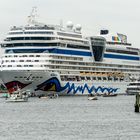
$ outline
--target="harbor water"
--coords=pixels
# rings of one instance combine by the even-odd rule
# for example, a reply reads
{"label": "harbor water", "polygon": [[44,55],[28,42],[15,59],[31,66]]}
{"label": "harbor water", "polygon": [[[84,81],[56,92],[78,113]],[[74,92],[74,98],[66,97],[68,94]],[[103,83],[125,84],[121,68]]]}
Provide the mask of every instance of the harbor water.
{"label": "harbor water", "polygon": [[49,99],[29,98],[29,102],[19,103],[5,103],[5,99],[0,98],[0,140],[140,140],[140,114],[134,112],[135,96],[129,96],[121,95],[116,97],[98,97],[98,100],[94,101],[89,101],[87,96],[83,96],[77,97],[78,96],[64,97],[60,97],[56,99]]}

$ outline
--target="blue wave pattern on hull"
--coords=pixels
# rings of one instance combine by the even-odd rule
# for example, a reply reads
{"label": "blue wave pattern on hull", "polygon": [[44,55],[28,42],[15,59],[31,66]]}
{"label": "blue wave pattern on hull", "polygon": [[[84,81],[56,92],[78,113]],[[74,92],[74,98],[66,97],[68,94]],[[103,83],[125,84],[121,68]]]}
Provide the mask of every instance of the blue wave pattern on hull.
{"label": "blue wave pattern on hull", "polygon": [[111,88],[110,86],[110,88],[98,86],[99,87],[95,87],[93,84],[90,88],[86,82],[83,86],[78,85],[80,86],[75,86],[75,84],[73,83],[71,84],[68,82],[65,87],[66,88],[68,89],[67,95],[68,94],[71,92],[73,92],[75,94],[79,92],[82,92],[80,93],[84,94],[84,92],[88,92],[90,94],[93,92],[98,93],[99,92],[104,93],[105,92],[109,93],[113,93],[117,92],[118,88]]}
{"label": "blue wave pattern on hull", "polygon": [[104,92],[111,93],[115,93],[117,92],[119,88],[105,87],[100,87],[102,86],[95,87],[93,84],[90,88],[86,82],[84,85],[78,85],[77,87],[75,83],[66,82],[68,83],[64,84],[66,85],[62,87],[59,81],[56,77],[54,77],[44,82],[37,86],[36,92],[38,90],[49,91],[49,89],[45,87],[47,87],[49,85],[53,86],[54,84],[55,86],[55,91],[57,92],[61,92],[65,90],[66,90],[68,95],[69,94],[71,93],[76,94],[80,92],[82,94],[84,94],[84,92],[88,92],[90,95],[92,92],[99,93],[97,92],[106,93]]}

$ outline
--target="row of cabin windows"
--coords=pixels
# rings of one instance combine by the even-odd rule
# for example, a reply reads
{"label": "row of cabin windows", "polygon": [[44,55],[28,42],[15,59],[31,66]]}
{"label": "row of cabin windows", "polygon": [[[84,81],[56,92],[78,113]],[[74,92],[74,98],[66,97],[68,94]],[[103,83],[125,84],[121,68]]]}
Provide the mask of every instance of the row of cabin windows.
{"label": "row of cabin windows", "polygon": [[90,50],[90,46],[82,46],[70,44],[67,44],[67,48],[72,48],[79,49]]}
{"label": "row of cabin windows", "polygon": [[[95,72],[95,70],[100,72],[101,70],[101,68],[97,69],[99,68],[82,67],[78,67],[70,66],[58,66],[45,65],[41,65],[38,67],[42,66],[40,67],[48,67],[49,66],[50,69],[66,69],[81,70],[94,70]],[[25,60],[21,60],[18,62],[41,62],[39,60],[35,60],[35,61],[28,60],[24,61]],[[37,67],[34,65],[23,65],[25,66],[21,65],[17,65],[17,67],[29,67],[27,66],[31,67],[35,67],[33,66]],[[102,71],[111,70],[109,69],[105,68],[107,69],[102,69]],[[123,72],[129,72],[127,70],[123,70]],[[12,67],[12,65],[8,65],[8,67]],[[12,62],[15,62],[15,60],[12,60]],[[3,67],[6,67],[6,65],[3,65]],[[6,62],[9,62],[7,59]],[[131,70],[132,73],[134,70]],[[45,61],[48,62],[48,60]],[[71,64],[74,65],[74,63]],[[114,70],[113,70],[114,72],[116,71]],[[14,65],[13,67],[15,67]],[[129,71],[130,73],[130,70]]]}
{"label": "row of cabin windows", "polygon": [[[49,62],[51,62],[53,64],[65,64],[76,65],[80,65],[91,66],[100,67],[98,66],[103,67],[108,67],[104,65],[101,65],[97,66],[92,63],[84,62],[75,62],[77,61],[73,62],[64,61],[56,60],[49,60]],[[109,67],[117,67],[115,66],[119,67],[116,65],[112,66],[108,66]],[[132,66],[131,67],[132,68],[136,68],[138,67]],[[130,68],[130,66],[129,67],[126,66],[126,67],[123,68]]]}
{"label": "row of cabin windows", "polygon": [[54,30],[55,28],[56,27],[52,27],[45,25],[43,26],[36,27],[38,26],[31,27],[33,26],[29,27],[23,27],[25,28],[13,26],[13,29],[12,27],[11,31],[22,30]]}
{"label": "row of cabin windows", "polygon": [[[53,57],[53,59],[58,59],[62,60],[60,59],[69,60],[74,60],[83,61],[83,58],[79,57],[75,57],[63,56],[58,56],[54,55],[54,56],[50,55],[50,57]],[[53,61],[54,60],[52,60],[52,61]]]}
{"label": "row of cabin windows", "polygon": [[[115,69],[111,68],[113,69],[108,68],[102,69],[104,68],[98,68],[84,67],[78,67],[74,66],[76,67],[72,66],[49,66],[50,69],[65,69],[78,70],[84,70],[89,71],[87,70],[92,71],[96,71],[97,72],[104,71],[108,71],[112,72],[113,71],[114,72],[118,70],[114,68]],[[124,72],[130,72],[128,73],[135,72],[139,72],[139,70],[137,70],[133,69],[128,71],[129,70],[126,70],[124,69],[119,71]]]}
{"label": "row of cabin windows", "polygon": [[[83,61],[83,58],[79,57],[75,57],[63,56],[50,55],[49,57],[53,57],[53,59],[57,59],[58,61],[58,59],[63,60],[61,59],[68,60],[74,60]],[[39,55],[19,55],[21,56],[13,55],[7,55],[5,56],[6,58],[11,57],[43,57]],[[43,56],[44,56],[44,55],[43,54]],[[7,61],[8,63],[8,60]],[[52,61],[53,61],[53,60],[52,59]],[[90,63],[89,62],[89,64],[90,64]]]}
{"label": "row of cabin windows", "polygon": [[[7,58],[8,57],[28,57],[27,55],[19,55],[21,56],[13,55],[15,56],[9,55],[4,56]],[[40,55],[29,55],[29,57],[35,57],[40,57]]]}
{"label": "row of cabin windows", "polygon": [[[34,76],[33,75],[32,79],[42,79],[44,77]],[[25,78],[25,79],[29,77],[24,76],[26,77],[19,76],[21,77],[15,76],[14,78],[18,79],[16,78],[20,79],[18,78]]]}
{"label": "row of cabin windows", "polygon": [[98,65],[96,62],[95,66],[108,67],[112,67],[125,68],[140,68],[140,66],[136,66],[128,65],[123,65],[109,64],[105,64],[99,63]]}
{"label": "row of cabin windows", "polygon": [[35,31],[37,32],[9,32],[10,36],[12,34],[51,34],[51,35],[55,33],[52,32],[47,32],[43,31],[45,32],[41,31],[43,32],[39,31]]}
{"label": "row of cabin windows", "polygon": [[108,41],[107,44],[116,45],[117,44],[118,45],[122,45],[131,46],[131,43],[127,43],[119,42],[112,42]]}
{"label": "row of cabin windows", "polygon": [[12,38],[7,38],[6,41],[10,41],[19,40],[54,40],[56,38],[52,37],[10,37]]}
{"label": "row of cabin windows", "polygon": [[2,65],[2,67],[48,67],[48,65]]}
{"label": "row of cabin windows", "polygon": [[124,78],[110,77],[92,77],[84,76],[86,77],[82,76],[77,76],[75,77],[71,76],[73,77],[67,76],[61,76],[61,80],[64,81],[83,81],[85,80],[89,81],[87,80],[92,81],[90,80],[96,81],[94,80],[99,81],[107,81],[105,80],[110,81],[123,81],[124,79]]}
{"label": "row of cabin windows", "polygon": [[39,62],[39,60],[18,60],[20,61],[13,60],[9,61],[11,60],[5,60],[5,62]]}
{"label": "row of cabin windows", "polygon": [[[24,65],[23,67],[33,67],[33,65]],[[13,65],[8,65],[7,67],[14,67]],[[16,65],[16,67],[21,67],[23,66],[21,65]],[[7,65],[3,65],[3,67],[6,67],[6,66]]]}
{"label": "row of cabin windows", "polygon": [[[49,62],[51,62],[53,64],[65,64],[76,65],[74,64],[79,65],[86,65],[86,63],[82,62],[67,62],[59,61],[49,60]],[[40,60],[5,60],[5,62],[40,62],[42,61]],[[48,62],[48,60],[43,60],[42,62]]]}
{"label": "row of cabin windows", "polygon": [[82,35],[75,34],[71,34],[59,32],[56,33],[61,36],[73,37],[78,38],[82,38]]}
{"label": "row of cabin windows", "polygon": [[[50,47],[54,46],[57,47],[55,46],[59,46],[67,48],[79,49],[86,50],[90,50],[90,47],[88,46],[76,45],[72,44],[69,44],[65,45],[67,44],[53,43],[14,43],[12,44],[3,44],[2,47],[13,47],[17,46],[15,47],[20,46],[43,46],[48,47],[52,46]],[[14,49],[12,49],[6,50],[6,53],[41,53],[48,52],[46,53],[50,52],[51,54],[51,49],[50,51],[47,49],[16,49],[12,50]]]}
{"label": "row of cabin windows", "polygon": [[89,43],[88,41],[84,41],[73,39],[67,39],[60,37],[59,38],[60,40],[67,41],[77,42],[86,44],[90,44]]}
{"label": "row of cabin windows", "polygon": [[19,47],[24,46],[46,46],[44,47],[49,46],[57,46],[57,43],[14,43],[10,44],[2,44],[2,47],[16,47],[21,46]]}
{"label": "row of cabin windows", "polygon": [[87,66],[85,62],[71,62],[59,61],[50,60],[49,62],[51,62],[53,64],[60,64],[65,65],[63,64],[72,65],[86,65]]}
{"label": "row of cabin windows", "polygon": [[131,83],[128,85],[132,85],[133,87],[133,85],[138,86],[140,86],[140,83]]}
{"label": "row of cabin windows", "polygon": [[106,49],[106,52],[110,52],[117,53],[125,54],[138,55],[138,52],[134,51],[121,50],[111,49]]}

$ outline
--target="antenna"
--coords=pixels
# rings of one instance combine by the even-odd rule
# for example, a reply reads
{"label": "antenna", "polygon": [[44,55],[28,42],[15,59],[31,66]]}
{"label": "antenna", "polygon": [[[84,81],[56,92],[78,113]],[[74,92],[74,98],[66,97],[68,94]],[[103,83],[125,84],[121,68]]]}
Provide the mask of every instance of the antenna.
{"label": "antenna", "polygon": [[64,20],[60,19],[60,27],[63,27],[63,21]]}
{"label": "antenna", "polygon": [[30,25],[31,24],[35,24],[36,22],[35,21],[37,17],[37,7],[33,7],[31,13],[28,17],[28,24]]}

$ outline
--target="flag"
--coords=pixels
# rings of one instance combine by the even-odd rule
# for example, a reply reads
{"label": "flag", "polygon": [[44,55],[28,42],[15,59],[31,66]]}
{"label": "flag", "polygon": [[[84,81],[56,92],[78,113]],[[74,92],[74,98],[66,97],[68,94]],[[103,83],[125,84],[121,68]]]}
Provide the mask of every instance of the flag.
{"label": "flag", "polygon": [[120,41],[119,37],[113,36],[112,35],[112,40],[115,41]]}

